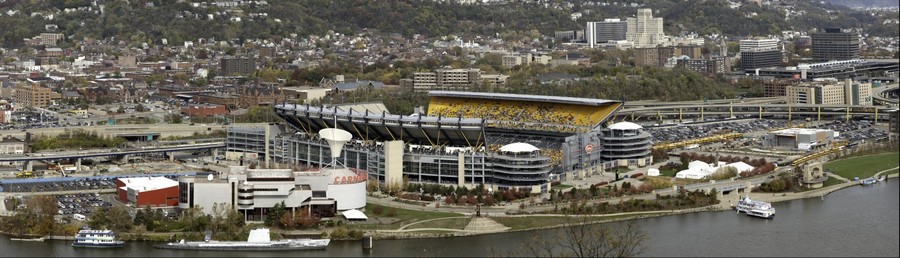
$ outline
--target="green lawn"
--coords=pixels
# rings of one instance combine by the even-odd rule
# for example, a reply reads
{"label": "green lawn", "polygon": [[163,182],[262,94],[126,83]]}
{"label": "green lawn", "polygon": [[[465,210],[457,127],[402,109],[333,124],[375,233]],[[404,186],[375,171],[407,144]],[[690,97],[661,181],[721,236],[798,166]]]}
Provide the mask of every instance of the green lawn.
{"label": "green lawn", "polygon": [[823,183],[823,187],[826,187],[843,183],[843,181],[837,179],[832,177],[828,177],[828,179]]}
{"label": "green lawn", "polygon": [[[367,204],[364,213],[371,218],[378,217],[387,220],[397,220],[392,223],[384,225],[385,224],[364,223],[354,224],[350,224],[350,227],[361,229],[397,229],[403,226],[419,221],[437,218],[458,217],[462,215],[456,213],[442,212],[433,212],[387,207],[375,204]],[[382,211],[380,215],[376,215],[373,211],[376,207],[380,207]],[[396,211],[393,216],[389,216],[392,209]],[[368,221],[374,221],[372,218]]]}
{"label": "green lawn", "polygon": [[617,216],[593,217],[583,217],[567,219],[563,217],[553,216],[506,217],[492,217],[491,219],[508,227],[512,230],[532,229],[551,226],[561,225],[567,223],[567,221],[572,221],[573,223],[584,222],[597,222],[624,218],[633,216],[635,215],[615,215]]}
{"label": "green lawn", "polygon": [[900,153],[894,152],[857,157],[829,162],[824,165],[824,169],[829,170],[833,173],[852,180],[855,176],[861,179],[870,177],[880,171],[896,167],[900,164]]}
{"label": "green lawn", "polygon": [[895,169],[891,171],[886,173],[886,175],[895,174],[896,174],[900,173],[900,169]]}
{"label": "green lawn", "polygon": [[450,218],[431,221],[415,224],[405,228],[405,229],[426,228],[436,228],[459,229],[464,229],[468,224],[471,219],[470,217],[461,217],[459,218]]}

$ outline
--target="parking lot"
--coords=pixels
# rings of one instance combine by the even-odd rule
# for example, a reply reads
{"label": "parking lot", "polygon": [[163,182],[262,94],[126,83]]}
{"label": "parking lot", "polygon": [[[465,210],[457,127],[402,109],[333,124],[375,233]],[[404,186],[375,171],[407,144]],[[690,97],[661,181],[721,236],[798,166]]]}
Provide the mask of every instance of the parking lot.
{"label": "parking lot", "polygon": [[774,129],[775,128],[781,128],[787,125],[787,120],[767,120],[740,121],[733,121],[695,125],[685,125],[666,127],[647,127],[645,130],[652,135],[654,143],[671,142],[676,142],[709,136],[720,133],[747,133]]}
{"label": "parking lot", "polygon": [[111,203],[103,199],[99,193],[80,193],[78,194],[74,194],[56,195],[58,211],[58,215],[71,215],[73,214],[90,215],[96,207],[107,209],[113,205]]}
{"label": "parking lot", "polygon": [[[110,189],[115,187],[114,178],[69,178],[57,178],[42,180],[35,179],[14,181],[8,180],[3,181],[0,186],[4,192],[43,192],[66,191],[85,190]],[[63,179],[71,179],[69,180],[61,180]]]}

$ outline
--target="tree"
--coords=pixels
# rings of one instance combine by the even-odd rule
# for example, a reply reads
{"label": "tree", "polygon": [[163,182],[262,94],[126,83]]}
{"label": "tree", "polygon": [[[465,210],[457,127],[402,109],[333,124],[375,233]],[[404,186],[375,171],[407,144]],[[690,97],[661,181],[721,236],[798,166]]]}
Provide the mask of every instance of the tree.
{"label": "tree", "polygon": [[286,205],[284,201],[281,202],[276,204],[270,211],[266,216],[265,223],[266,226],[278,226],[279,223],[281,218],[286,212]]}
{"label": "tree", "polygon": [[178,114],[169,114],[165,116],[164,121],[168,123],[174,124],[178,124],[182,123],[182,116],[181,116]]}
{"label": "tree", "polygon": [[99,229],[106,228],[108,223],[108,218],[102,208],[98,207],[95,207],[92,212],[88,219],[87,223],[90,228],[95,229]]}
{"label": "tree", "polygon": [[124,206],[113,206],[104,214],[107,218],[107,225],[109,229],[120,232],[125,232],[131,229],[133,225],[133,220],[129,214],[128,209]]}
{"label": "tree", "polygon": [[641,254],[644,249],[644,242],[647,238],[646,234],[635,220],[630,220],[623,223],[613,224],[590,224],[587,217],[576,218],[572,217],[565,217],[569,225],[554,231],[553,236],[549,237],[544,235],[536,236],[522,244],[522,248],[512,256],[549,257],[632,257]]}

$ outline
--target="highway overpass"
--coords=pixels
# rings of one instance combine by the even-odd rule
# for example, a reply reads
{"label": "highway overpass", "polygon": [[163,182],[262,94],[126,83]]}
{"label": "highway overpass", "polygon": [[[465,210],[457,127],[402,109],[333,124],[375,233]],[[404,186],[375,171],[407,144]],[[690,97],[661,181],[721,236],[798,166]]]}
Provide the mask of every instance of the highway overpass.
{"label": "highway overpass", "polygon": [[898,87],[899,84],[892,84],[888,85],[874,89],[872,94],[873,100],[877,103],[885,105],[893,105],[896,107],[898,104],[898,96],[900,96],[900,87]]}
{"label": "highway overpass", "polygon": [[32,161],[51,160],[74,159],[99,157],[122,156],[138,154],[159,153],[200,150],[224,148],[225,142],[210,142],[208,143],[186,144],[172,146],[150,147],[139,149],[132,149],[120,150],[116,149],[110,150],[105,150],[94,152],[87,150],[83,152],[71,153],[40,153],[21,155],[5,155],[0,158],[0,162],[15,162]]}
{"label": "highway overpass", "polygon": [[836,117],[847,119],[854,117],[862,117],[879,121],[888,119],[888,111],[891,107],[877,106],[866,106],[826,105],[782,104],[757,104],[735,103],[733,104],[705,104],[661,106],[627,107],[619,111],[614,119],[623,121],[654,120],[674,119],[682,121],[686,118],[698,118],[702,120],[711,116],[716,117],[750,117],[759,118],[771,116],[780,116],[792,119],[796,116],[802,116],[809,117],[815,120],[820,120],[824,117]]}
{"label": "highway overpass", "polygon": [[182,137],[191,136],[195,133],[204,134],[218,130],[224,130],[226,126],[217,124],[199,124],[195,125],[181,124],[132,124],[134,125],[86,126],[78,126],[60,127],[42,128],[20,129],[0,130],[0,135],[4,136],[9,135],[23,139],[26,132],[30,132],[33,135],[43,135],[53,137],[57,136],[63,133],[67,130],[76,130],[78,129],[96,133],[101,136],[118,137],[142,135],[156,135],[154,138],[174,136],[178,136]]}

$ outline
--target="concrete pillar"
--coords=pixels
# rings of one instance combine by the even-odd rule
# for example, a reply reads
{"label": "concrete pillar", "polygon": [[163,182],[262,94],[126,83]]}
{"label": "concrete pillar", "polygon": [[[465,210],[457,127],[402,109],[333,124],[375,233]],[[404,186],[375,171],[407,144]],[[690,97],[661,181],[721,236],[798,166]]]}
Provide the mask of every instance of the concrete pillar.
{"label": "concrete pillar", "polygon": [[212,151],[212,153],[214,157],[218,157],[218,150],[219,150],[218,148],[214,148]]}
{"label": "concrete pillar", "polygon": [[465,158],[463,152],[458,152],[457,163],[457,175],[458,177],[457,186],[460,187],[464,186],[465,182],[465,164],[464,160]]}
{"label": "concrete pillar", "polygon": [[33,165],[34,161],[25,161],[25,170],[28,171],[33,171]]}
{"label": "concrete pillar", "polygon": [[77,158],[75,164],[77,169],[80,170],[82,165],[82,158]]}
{"label": "concrete pillar", "polygon": [[171,162],[174,162],[174,152],[165,152],[165,155],[169,158],[167,159]]}

